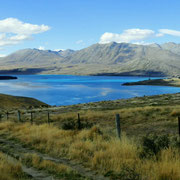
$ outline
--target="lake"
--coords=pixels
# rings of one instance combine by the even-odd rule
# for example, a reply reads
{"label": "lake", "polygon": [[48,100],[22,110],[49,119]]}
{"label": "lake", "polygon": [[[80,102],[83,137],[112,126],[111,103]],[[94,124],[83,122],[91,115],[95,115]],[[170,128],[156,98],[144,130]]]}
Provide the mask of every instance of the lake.
{"label": "lake", "polygon": [[128,98],[147,95],[153,95],[171,93],[175,93],[180,92],[180,88],[176,87],[158,86],[122,86],[122,83],[129,82],[144,80],[149,79],[146,77],[137,77],[103,76],[84,76],[62,75],[18,75],[18,80],[4,80],[0,81],[0,93],[8,94],[12,95],[21,96],[32,97],[51,105],[68,105],[82,103],[93,102],[105,100],[111,100]]}

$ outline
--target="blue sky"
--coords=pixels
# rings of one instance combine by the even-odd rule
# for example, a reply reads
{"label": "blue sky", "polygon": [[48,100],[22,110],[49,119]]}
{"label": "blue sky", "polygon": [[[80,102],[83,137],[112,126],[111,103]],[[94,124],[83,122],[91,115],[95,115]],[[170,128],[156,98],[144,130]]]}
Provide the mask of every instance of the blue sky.
{"label": "blue sky", "polygon": [[171,41],[176,43],[180,43],[180,25],[179,21],[180,17],[180,13],[179,9],[180,5],[180,0],[96,0],[11,0],[0,0],[0,56],[8,54],[20,49],[29,48],[52,49],[50,50],[61,49],[81,49],[89,46],[95,43],[107,43],[112,41],[121,42],[127,42],[140,44],[157,43],[162,43]]}

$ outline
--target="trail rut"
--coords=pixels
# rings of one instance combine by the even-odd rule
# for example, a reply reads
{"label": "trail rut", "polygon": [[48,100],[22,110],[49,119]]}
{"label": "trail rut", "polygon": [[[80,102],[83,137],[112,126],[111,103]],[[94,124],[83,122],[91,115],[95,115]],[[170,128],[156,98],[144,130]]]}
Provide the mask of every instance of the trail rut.
{"label": "trail rut", "polygon": [[[109,180],[109,178],[102,176],[104,175],[97,174],[97,172],[93,171],[90,169],[83,167],[84,166],[76,162],[71,161],[65,158],[55,158],[50,156],[46,154],[41,153],[33,149],[32,149],[25,147],[18,142],[15,141],[11,139],[9,139],[4,135],[0,137],[0,150],[5,153],[13,157],[14,158],[19,159],[26,153],[36,154],[44,160],[49,160],[55,163],[59,164],[63,164],[70,167],[71,168],[83,177],[94,180]],[[23,166],[23,171],[30,175],[35,179],[40,179],[38,178],[45,180],[54,180],[54,177],[36,170],[33,168],[28,168],[25,166]]]}

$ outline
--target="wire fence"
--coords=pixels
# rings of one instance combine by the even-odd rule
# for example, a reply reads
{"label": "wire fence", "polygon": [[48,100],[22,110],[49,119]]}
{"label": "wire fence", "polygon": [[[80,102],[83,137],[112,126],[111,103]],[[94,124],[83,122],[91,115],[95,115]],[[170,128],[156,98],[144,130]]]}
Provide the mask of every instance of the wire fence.
{"label": "wire fence", "polygon": [[[0,121],[12,121],[22,123],[29,122],[32,124],[39,124],[46,123],[50,124],[54,122],[54,120],[53,116],[58,114],[58,112],[54,111],[44,110],[46,111],[40,110],[42,111],[30,111],[32,110],[26,111],[22,111],[18,110],[16,111],[0,113]],[[119,114],[116,114],[115,117],[115,123],[117,131],[117,137],[120,138],[121,138],[121,119]],[[69,124],[69,126],[73,126],[77,128],[77,129],[81,129],[84,126],[87,126],[87,122],[86,121],[86,125],[84,125],[79,113],[77,113],[77,119],[75,123],[73,124]],[[180,138],[180,115],[178,118],[178,134]]]}

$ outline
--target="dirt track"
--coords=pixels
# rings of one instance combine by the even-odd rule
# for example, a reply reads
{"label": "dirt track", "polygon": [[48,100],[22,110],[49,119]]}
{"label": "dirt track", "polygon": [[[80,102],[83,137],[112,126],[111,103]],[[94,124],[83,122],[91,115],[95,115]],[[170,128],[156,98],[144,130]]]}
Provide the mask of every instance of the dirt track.
{"label": "dirt track", "polygon": [[[102,180],[108,180],[109,178],[103,176],[96,173],[96,172],[84,167],[80,164],[76,162],[73,162],[67,159],[63,158],[57,158],[51,157],[46,154],[43,154],[41,153],[23,146],[23,145],[11,139],[8,139],[7,135],[1,135],[0,138],[0,151],[8,155],[8,156],[17,160],[21,159],[24,155],[24,154],[28,153],[32,154],[36,154],[44,160],[48,160],[58,164],[62,164],[67,166],[71,168],[83,177],[85,178],[83,179]],[[40,180],[54,180],[58,179],[56,176],[44,171],[36,169],[32,167],[28,167],[23,164],[22,170],[32,179]]]}

